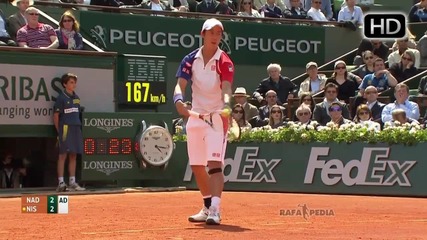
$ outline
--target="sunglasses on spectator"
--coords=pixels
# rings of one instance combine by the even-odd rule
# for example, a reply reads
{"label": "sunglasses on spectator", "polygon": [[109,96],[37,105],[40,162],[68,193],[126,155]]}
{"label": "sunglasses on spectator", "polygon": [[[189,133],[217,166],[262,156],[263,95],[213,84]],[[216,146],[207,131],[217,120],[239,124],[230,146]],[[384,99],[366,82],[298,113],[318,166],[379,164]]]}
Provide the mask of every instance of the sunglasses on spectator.
{"label": "sunglasses on spectator", "polygon": [[253,3],[249,2],[243,2],[244,5],[251,5]]}
{"label": "sunglasses on spectator", "polygon": [[365,111],[360,111],[358,115],[369,115],[369,112]]}
{"label": "sunglasses on spectator", "polygon": [[319,1],[316,1],[312,3],[318,4],[321,4],[323,2]]}
{"label": "sunglasses on spectator", "polygon": [[65,19],[61,22],[73,22],[73,20],[71,19]]}
{"label": "sunglasses on spectator", "polygon": [[272,110],[271,113],[273,114],[277,113],[281,113],[281,111],[279,110]]}
{"label": "sunglasses on spectator", "polygon": [[346,67],[344,66],[337,66],[336,68],[337,70],[342,69],[346,69]]}
{"label": "sunglasses on spectator", "polygon": [[297,116],[301,116],[299,117],[303,116],[307,116],[311,113],[307,112],[302,112],[297,114],[299,115]]}
{"label": "sunglasses on spectator", "polygon": [[370,57],[365,57],[365,60],[373,59],[373,56],[368,56]]}
{"label": "sunglasses on spectator", "polygon": [[411,58],[403,57],[402,56],[402,60],[412,61],[412,59]]}
{"label": "sunglasses on spectator", "polygon": [[330,107],[329,110],[331,112],[335,112],[342,111],[342,108],[339,106],[332,106],[334,107]]}
{"label": "sunglasses on spectator", "polygon": [[27,13],[30,15],[34,16],[38,16],[40,14],[38,13]]}
{"label": "sunglasses on spectator", "polygon": [[233,113],[238,114],[238,113],[243,114],[243,110],[234,110]]}
{"label": "sunglasses on spectator", "polygon": [[305,98],[307,99],[303,99],[303,102],[311,102],[311,99],[309,98]]}

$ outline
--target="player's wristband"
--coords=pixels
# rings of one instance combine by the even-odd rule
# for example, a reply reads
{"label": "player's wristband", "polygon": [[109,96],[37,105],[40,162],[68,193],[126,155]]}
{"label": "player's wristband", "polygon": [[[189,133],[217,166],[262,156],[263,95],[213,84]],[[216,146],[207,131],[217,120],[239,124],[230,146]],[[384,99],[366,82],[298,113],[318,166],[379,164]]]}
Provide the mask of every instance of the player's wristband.
{"label": "player's wristband", "polygon": [[173,96],[173,97],[174,104],[177,104],[175,103],[179,101],[183,102],[183,98],[182,94],[177,94]]}

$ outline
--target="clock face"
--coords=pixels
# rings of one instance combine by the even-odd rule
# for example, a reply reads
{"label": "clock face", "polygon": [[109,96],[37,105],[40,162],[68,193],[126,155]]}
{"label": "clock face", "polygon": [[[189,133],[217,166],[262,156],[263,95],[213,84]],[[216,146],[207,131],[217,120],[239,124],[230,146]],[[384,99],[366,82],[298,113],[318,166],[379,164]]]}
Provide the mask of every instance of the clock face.
{"label": "clock face", "polygon": [[158,126],[150,126],[142,135],[140,141],[140,152],[145,161],[146,161],[152,165],[157,166],[161,166],[168,162],[172,154],[173,150],[173,141],[172,137],[168,131],[168,130],[162,127]]}

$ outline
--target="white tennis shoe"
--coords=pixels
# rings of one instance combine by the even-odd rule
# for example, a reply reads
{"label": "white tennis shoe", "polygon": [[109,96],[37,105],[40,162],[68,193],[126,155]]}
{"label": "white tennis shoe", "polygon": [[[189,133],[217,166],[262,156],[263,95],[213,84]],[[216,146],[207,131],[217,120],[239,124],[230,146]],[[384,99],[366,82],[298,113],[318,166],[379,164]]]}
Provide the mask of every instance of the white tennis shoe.
{"label": "white tennis shoe", "polygon": [[209,209],[209,213],[207,218],[206,220],[206,224],[209,225],[220,225],[221,219],[220,213],[217,209],[216,207],[211,206]]}
{"label": "white tennis shoe", "polygon": [[209,211],[206,207],[203,207],[200,211],[200,212],[196,214],[189,217],[188,220],[191,222],[204,222],[206,221],[208,217]]}
{"label": "white tennis shoe", "polygon": [[68,188],[69,191],[85,191],[86,189],[82,187],[81,187],[76,183],[72,183],[74,184],[70,184]]}

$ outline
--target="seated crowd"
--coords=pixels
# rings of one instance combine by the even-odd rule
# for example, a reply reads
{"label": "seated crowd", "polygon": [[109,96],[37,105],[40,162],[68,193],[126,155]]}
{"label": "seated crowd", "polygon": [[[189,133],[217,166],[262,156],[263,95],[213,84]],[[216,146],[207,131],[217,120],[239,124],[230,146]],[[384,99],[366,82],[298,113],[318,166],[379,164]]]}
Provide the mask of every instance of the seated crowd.
{"label": "seated crowd", "polygon": [[56,30],[48,24],[42,23],[39,20],[40,11],[33,6],[33,0],[15,0],[11,3],[18,8],[18,12],[6,18],[0,8],[0,46],[16,46],[29,48],[52,49],[81,50],[84,48],[83,42],[83,38],[79,31],[79,24],[77,20],[71,12],[72,11],[66,11],[61,17],[59,21],[59,26]]}
{"label": "seated crowd", "polygon": [[[262,80],[251,95],[247,94],[245,87],[237,87],[233,95],[235,104],[232,109],[232,116],[244,131],[268,125],[274,128],[285,126],[290,122],[297,122],[307,124],[315,120],[320,127],[332,123],[339,126],[345,123],[353,122],[370,126],[377,131],[383,129],[385,123],[393,124],[394,122],[419,124],[423,123],[425,118],[420,117],[420,108],[417,103],[410,100],[410,89],[403,81],[410,77],[414,76],[416,72],[399,78],[399,73],[392,68],[387,68],[383,59],[376,56],[368,50],[362,53],[365,63],[349,73],[345,61],[337,61],[334,65],[334,71],[330,77],[319,73],[318,67],[315,62],[309,62],[306,66],[307,78],[298,86],[287,77],[281,74],[282,69],[279,64],[270,64],[267,68],[268,77]],[[400,62],[395,64],[404,69],[410,69],[417,61],[412,50],[405,49],[402,54]],[[379,97],[379,93],[394,87],[394,96],[391,102],[381,103]],[[419,82],[419,96],[427,96],[427,75]],[[314,98],[324,98],[316,103]],[[297,108],[293,109],[294,104],[298,99]],[[186,126],[181,124],[174,124],[174,126]]]}

